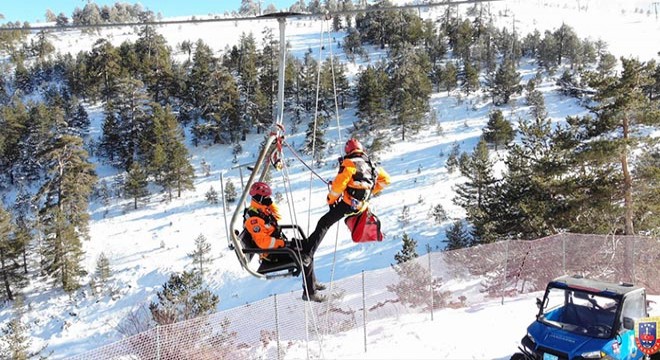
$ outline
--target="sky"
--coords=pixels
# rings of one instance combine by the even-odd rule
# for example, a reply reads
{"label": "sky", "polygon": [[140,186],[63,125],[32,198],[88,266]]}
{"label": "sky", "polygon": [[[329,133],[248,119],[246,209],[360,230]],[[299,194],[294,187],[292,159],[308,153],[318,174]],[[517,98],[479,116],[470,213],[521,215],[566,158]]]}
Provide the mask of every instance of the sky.
{"label": "sky", "polygon": [[[84,268],[94,274],[97,256],[103,253],[109,258],[113,272],[111,283],[113,293],[94,297],[87,286],[75,295],[76,301],[47,283],[33,282],[25,291],[30,310],[23,315],[35,348],[46,344],[56,359],[94,349],[120,339],[116,324],[136,307],[153,299],[171,273],[192,269],[188,255],[194,248],[194,240],[200,233],[210,240],[215,258],[206,283],[221,299],[218,311],[231,311],[237,307],[267,299],[272,294],[281,294],[283,302],[290,301],[292,311],[303,314],[304,304],[300,299],[300,278],[290,278],[266,281],[252,277],[240,267],[233,251],[228,249],[222,208],[208,205],[204,195],[212,185],[218,191],[220,175],[236,184],[241,184],[239,172],[234,168],[232,147],[221,145],[194,147],[188,143],[192,163],[197,171],[194,191],[187,191],[180,197],[168,202],[154,187],[154,194],[137,210],[131,210],[131,200],[113,199],[108,206],[95,199],[90,206],[90,240],[84,242]],[[444,231],[451,221],[438,225],[429,220],[428,211],[434,204],[442,204],[450,218],[461,218],[465,213],[452,202],[452,186],[461,180],[457,173],[449,174],[443,164],[454,143],[459,143],[461,151],[471,151],[477,143],[492,106],[482,94],[460,95],[443,92],[432,94],[431,102],[442,128],[429,127],[419,135],[397,143],[381,155],[380,161],[393,178],[393,184],[372,202],[372,209],[381,218],[386,238],[384,242],[356,245],[348,240],[348,231],[341,223],[330,230],[316,255],[317,275],[321,282],[358,280],[362,270],[368,273],[390,268],[395,253],[401,249],[401,238],[404,231],[418,242],[418,252],[423,253],[427,245],[437,249],[443,245]],[[480,301],[476,298],[465,308],[439,310],[432,322],[427,315],[397,315],[368,323],[369,341],[367,354],[361,347],[362,329],[327,337],[317,357],[355,359],[433,359],[470,358],[509,359],[535,312],[534,299],[538,293],[508,299],[502,304],[497,300]],[[629,0],[611,0],[597,7],[594,0],[588,13],[574,11],[575,0],[543,0],[551,5],[538,8],[540,1],[510,0],[497,5],[495,13],[512,8],[516,13],[516,26],[525,33],[535,28],[553,30],[564,22],[575,27],[579,36],[605,39],[616,56],[632,54],[646,60],[658,52],[656,39],[660,38],[660,23],[652,17],[634,14]],[[171,45],[200,38],[216,51],[235,44],[241,32],[251,31],[259,38],[264,26],[278,27],[274,20],[235,24],[223,23],[170,26],[159,29]],[[290,177],[298,223],[305,229],[313,227],[326,210],[325,197],[327,190],[318,180],[310,185],[310,174],[301,164],[293,161]],[[319,56],[321,22],[297,20],[286,28],[291,54],[300,57],[310,48]],[[341,111],[339,128],[333,123],[327,130],[329,144],[328,165],[316,170],[326,180],[336,175],[335,160],[341,149],[340,133],[345,141],[355,117],[355,108]],[[544,94],[550,117],[556,121],[587,111],[577,100],[561,96],[556,90],[555,80],[549,77],[538,87]],[[57,48],[74,54],[91,48],[96,39],[93,35],[64,31],[51,39]],[[479,330],[492,321],[499,327],[476,347],[473,339],[456,330],[457,326]],[[473,295],[481,283],[469,279],[446,279],[446,290]],[[103,119],[103,108],[97,104],[85,104],[92,123],[89,136],[99,138]],[[240,163],[252,162],[262,135],[251,134],[238,158]],[[71,12],[75,6],[84,6],[84,1],[23,2],[28,6],[42,9],[32,16],[41,17],[49,5],[69,3],[69,10],[51,10]],[[107,29],[102,32],[116,47],[125,40],[134,40],[136,36],[126,29]],[[93,158],[99,178],[112,188],[118,171]],[[306,126],[295,129],[288,123],[287,142],[302,145]],[[288,358],[298,359],[307,357],[304,342],[296,342],[290,350]],[[503,108],[506,117],[513,119],[526,111],[524,101],[519,100],[515,109]],[[403,227],[398,220],[404,206],[410,206],[411,224]],[[367,63],[359,59],[356,64],[346,63],[350,79]],[[526,80],[535,75],[532,63],[522,63],[521,73]],[[0,305],[0,326],[12,316],[11,308]],[[0,12],[8,13],[19,1],[1,0]],[[369,48],[370,61],[377,61],[385,55],[379,49]],[[283,182],[278,173],[272,184],[275,192],[282,191]],[[336,42],[327,48],[339,56],[340,61],[346,60]],[[211,176],[201,175],[201,161],[211,164]],[[166,13],[169,2],[162,2],[153,8],[145,2],[150,9]],[[510,16],[497,18],[498,26],[509,26],[512,20]],[[293,218],[284,204],[280,204],[286,222]],[[340,42],[344,33],[333,33],[332,37]],[[191,1],[186,10],[205,2]],[[229,8],[237,9],[240,3],[236,0]],[[207,1],[210,6],[225,1]],[[624,15],[617,6],[626,7]]]}
{"label": "sky", "polygon": [[[100,6],[106,5],[110,6],[115,3],[139,4],[155,13],[159,12],[165,17],[204,15],[211,13],[222,13],[239,9],[241,0],[196,0],[192,1],[174,0],[147,0],[139,1],[117,0],[97,0],[93,1]],[[62,12],[70,17],[76,7],[83,8],[88,0],[32,0],[28,1],[0,0],[0,12],[5,18],[2,22],[28,21],[29,22],[44,21],[46,10],[50,9],[56,15]],[[295,0],[263,0],[263,8],[272,3],[279,9],[286,9],[293,4]]]}

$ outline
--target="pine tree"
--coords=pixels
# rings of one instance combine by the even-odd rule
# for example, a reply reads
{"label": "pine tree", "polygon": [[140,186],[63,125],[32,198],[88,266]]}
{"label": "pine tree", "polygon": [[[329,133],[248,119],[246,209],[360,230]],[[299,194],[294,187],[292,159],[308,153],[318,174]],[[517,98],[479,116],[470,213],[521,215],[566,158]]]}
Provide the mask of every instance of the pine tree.
{"label": "pine tree", "polygon": [[580,126],[586,131],[589,141],[583,141],[584,145],[578,152],[587,159],[592,156],[598,156],[601,168],[606,164],[617,169],[615,177],[619,179],[616,192],[621,195],[614,201],[623,203],[623,222],[621,230],[626,235],[634,235],[635,205],[633,191],[635,184],[630,168],[633,151],[636,147],[649,148],[652,140],[643,128],[660,124],[660,118],[657,114],[657,110],[650,102],[644,91],[645,87],[653,82],[652,77],[654,69],[654,64],[643,63],[637,60],[621,58],[623,70],[620,76],[612,78],[607,78],[593,85],[598,90],[594,98],[600,104],[593,109],[597,117],[591,121],[580,122]]}
{"label": "pine tree", "polygon": [[508,104],[512,95],[522,92],[522,87],[520,84],[521,76],[516,70],[515,63],[511,60],[505,59],[496,72],[493,82],[489,84],[491,95],[493,99],[493,103],[497,105]]}
{"label": "pine tree", "polygon": [[27,334],[28,328],[22,321],[20,317],[16,316],[6,324],[6,326],[2,328],[3,337],[0,337],[0,341],[4,342],[6,346],[0,346],[0,350],[4,353],[9,356],[8,359],[17,360],[26,360],[37,354],[31,354],[29,350],[31,346],[31,341],[29,335]]}
{"label": "pine tree", "polygon": [[362,45],[361,35],[359,31],[352,27],[348,27],[347,34],[344,38],[342,47],[346,55],[347,59],[354,62],[357,56],[364,58],[368,55],[366,51]]}
{"label": "pine tree", "polygon": [[545,100],[543,95],[540,91],[533,87],[529,88],[531,84],[528,84],[527,93],[527,103],[530,107],[530,115],[534,118],[539,118],[543,119],[547,117],[547,112],[545,104]]}
{"label": "pine tree", "polygon": [[124,184],[124,196],[134,200],[134,209],[138,209],[138,201],[150,194],[147,188],[148,183],[147,179],[148,175],[142,166],[138,162],[134,162],[129,169],[127,173],[126,180]]}
{"label": "pine tree", "polygon": [[57,278],[65,291],[73,291],[79,287],[78,277],[85,273],[81,265],[83,253],[81,239],[88,237],[88,227],[89,215],[87,211],[89,199],[96,181],[93,165],[88,162],[87,153],[83,148],[82,140],[77,137],[65,135],[59,138],[43,153],[38,156],[46,165],[48,177],[37,193],[36,198],[42,201],[40,212],[40,222],[44,225],[45,237],[45,269],[48,274]]}
{"label": "pine tree", "polygon": [[239,14],[243,16],[256,16],[260,15],[259,3],[255,3],[255,1],[253,0],[241,0],[241,4],[239,10]]}
{"label": "pine tree", "polygon": [[[119,160],[123,169],[127,170],[133,162],[143,156],[140,146],[143,142],[151,140],[143,137],[148,133],[149,117],[149,100],[143,84],[140,80],[135,80],[127,78],[121,78],[117,84],[117,95],[110,110],[114,111],[114,116],[117,122],[118,132],[118,136]],[[111,137],[116,136],[111,133]]]}
{"label": "pine tree", "polygon": [[464,65],[464,76],[462,86],[464,92],[469,95],[471,93],[476,91],[480,88],[479,73],[478,68],[470,62],[466,62]]}
{"label": "pine tree", "polygon": [[325,131],[328,125],[328,121],[327,117],[319,113],[316,121],[313,120],[308,123],[308,127],[302,151],[306,154],[314,154],[314,160],[317,162],[324,158],[326,146]]}
{"label": "pine tree", "polygon": [[461,173],[467,180],[465,183],[457,184],[455,190],[457,195],[453,200],[455,204],[464,208],[467,213],[467,218],[474,226],[473,238],[480,243],[487,243],[493,241],[492,224],[487,212],[489,204],[494,200],[494,191],[495,179],[493,175],[493,164],[489,157],[488,150],[485,142],[482,138],[478,143],[473,152],[467,159],[459,164]]}
{"label": "pine tree", "polygon": [[99,91],[106,103],[110,101],[116,94],[116,84],[119,78],[121,71],[119,54],[116,48],[106,39],[99,39],[93,46],[92,50],[87,58],[87,69],[90,82],[88,86],[101,88]]}
{"label": "pine tree", "polygon": [[406,263],[418,257],[418,254],[416,250],[417,242],[406,233],[404,232],[402,239],[402,249],[394,255],[397,264],[401,264]]}
{"label": "pine tree", "polygon": [[453,62],[449,61],[445,66],[442,72],[441,81],[446,90],[448,94],[457,87],[458,81],[458,70]]}
{"label": "pine tree", "polygon": [[172,79],[172,58],[170,53],[170,49],[165,38],[160,34],[158,34],[156,28],[151,25],[145,25],[140,28],[137,39],[134,46],[136,56],[138,61],[136,70],[141,74],[140,78],[149,92],[154,102],[160,103],[164,99],[168,97],[167,90],[169,86],[168,82]]}
{"label": "pine tree", "polygon": [[210,93],[207,102],[204,119],[208,121],[207,126],[206,136],[211,139],[213,143],[235,143],[242,139],[244,134],[249,130],[248,124],[244,121],[240,114],[240,96],[238,86],[234,78],[224,66],[220,66],[212,72],[209,84]]}
{"label": "pine tree", "polygon": [[497,152],[499,146],[505,146],[513,140],[515,136],[515,132],[509,121],[505,119],[501,111],[496,109],[489,114],[489,120],[483,132],[483,137],[486,142],[494,145]]}
{"label": "pine tree", "polygon": [[111,164],[115,165],[119,165],[119,160],[121,157],[120,145],[121,139],[121,132],[120,125],[115,113],[114,107],[112,102],[106,102],[104,112],[105,117],[102,129],[103,129],[101,141],[99,145],[99,149],[103,155],[109,159]]}
{"label": "pine tree", "polygon": [[470,48],[473,42],[474,36],[474,31],[472,23],[469,19],[464,19],[458,26],[455,31],[449,33],[449,40],[450,44],[453,48],[453,52],[455,56],[460,58],[466,64],[470,62]]}
{"label": "pine tree", "polygon": [[272,29],[268,28],[264,28],[262,32],[263,38],[262,37],[263,48],[259,59],[260,67],[259,82],[261,92],[267,101],[267,110],[265,111],[267,115],[264,119],[264,123],[270,125],[275,115],[275,105],[278,85],[277,81],[278,77],[278,69],[279,47],[279,42],[274,35]]}
{"label": "pine tree", "polygon": [[197,270],[199,270],[200,275],[203,279],[205,270],[213,261],[211,254],[211,245],[203,234],[200,234],[195,240],[195,250],[187,255],[193,259],[193,265],[195,265]]}
{"label": "pine tree", "polygon": [[301,69],[298,74],[298,78],[300,102],[305,112],[310,112],[315,108],[314,104],[316,93],[316,87],[318,72],[318,62],[313,58],[311,50],[305,53]]}
{"label": "pine tree", "polygon": [[431,208],[430,214],[436,224],[440,225],[440,224],[448,219],[446,212],[442,205],[443,204],[438,204]]}
{"label": "pine tree", "polygon": [[11,104],[7,106],[0,107],[0,126],[2,130],[0,137],[2,140],[2,146],[0,146],[0,166],[9,177],[10,182],[14,184],[14,172],[9,170],[19,161],[21,155],[21,142],[27,134],[29,114],[26,108],[19,99],[14,98]]}
{"label": "pine tree", "polygon": [[451,227],[446,230],[445,234],[447,239],[446,250],[455,250],[464,248],[469,246],[470,242],[469,234],[462,220],[456,220]]}
{"label": "pine tree", "polygon": [[[213,56],[213,53],[209,46],[199,39],[194,46],[195,50],[192,62],[192,66],[186,83],[187,93],[184,100],[184,104],[197,111],[202,118],[208,118],[208,104],[211,99],[210,95],[214,89],[211,85],[211,75],[216,69],[216,60]],[[189,120],[194,119],[196,116],[192,113]]]}
{"label": "pine tree", "polygon": [[110,266],[110,262],[105,253],[101,252],[97,258],[96,263],[96,277],[99,282],[103,285],[109,280],[112,275],[112,271]]}
{"label": "pine tree", "polygon": [[[256,126],[261,129],[267,124],[271,124],[272,116],[266,113],[264,107],[267,105],[263,98],[259,99],[262,95],[258,82],[258,63],[259,55],[256,46],[256,42],[251,32],[247,36],[244,32],[240,37],[239,42],[239,51],[240,61],[238,65],[239,86],[239,90],[242,101],[242,121],[247,129]],[[237,129],[240,133],[244,129]],[[233,137],[232,140],[237,140]]]}
{"label": "pine tree", "polygon": [[[188,159],[188,151],[183,142],[183,133],[169,107],[163,108],[159,105],[155,104],[153,109],[152,130],[154,142],[143,146],[150,148],[151,157],[152,163],[150,167],[156,178],[156,182],[164,188],[169,194],[170,200],[172,197],[172,190],[177,189],[177,197],[180,197],[183,190],[194,189],[193,181],[194,175],[194,170]],[[165,161],[160,161],[160,159],[168,159]]]}
{"label": "pine tree", "polygon": [[224,191],[225,201],[228,203],[232,203],[236,201],[237,199],[237,191],[235,186],[231,180],[232,179],[228,179],[226,184],[225,185]]}
{"label": "pine tree", "polygon": [[636,185],[633,190],[635,202],[635,221],[637,229],[642,229],[656,235],[660,232],[660,219],[656,216],[647,216],[650,214],[656,214],[660,213],[660,151],[656,148],[641,155],[636,162],[633,173]]}
{"label": "pine tree", "polygon": [[69,126],[75,129],[77,134],[81,135],[86,134],[90,126],[90,122],[88,114],[82,104],[78,104],[75,112],[70,118],[68,122]]}
{"label": "pine tree", "polygon": [[15,261],[20,254],[16,252],[16,242],[11,239],[15,230],[12,222],[11,215],[4,209],[0,202],[0,279],[2,279],[2,285],[0,288],[0,294],[4,295],[5,298],[10,301],[14,300],[14,293],[12,289],[14,281],[18,274],[19,267],[16,265]]}
{"label": "pine tree", "polygon": [[415,50],[411,47],[404,47],[395,57],[388,67],[390,79],[389,96],[389,108],[392,113],[393,123],[401,133],[401,139],[405,142],[407,133],[416,134],[421,128],[424,123],[425,115],[429,110],[429,100],[432,89],[428,74],[431,68],[427,55]]}
{"label": "pine tree", "polygon": [[551,73],[555,71],[553,70],[559,65],[558,60],[560,57],[560,52],[558,43],[554,35],[550,31],[546,30],[544,36],[539,45],[537,59],[540,66],[541,66]]}
{"label": "pine tree", "polygon": [[387,94],[388,78],[384,69],[370,65],[358,75],[357,88],[357,112],[360,122],[355,126],[360,128],[355,130],[360,134],[369,134],[375,130],[385,128],[389,121],[387,114]]}
{"label": "pine tree", "polygon": [[559,215],[566,206],[566,197],[561,189],[566,182],[559,182],[564,176],[571,153],[561,153],[553,140],[552,125],[549,119],[538,118],[523,120],[519,125],[520,141],[511,145],[505,162],[506,168],[502,180],[495,189],[496,200],[489,203],[487,212],[496,225],[495,233],[501,237],[523,239],[537,239],[554,233],[555,229],[564,227],[574,221]]}
{"label": "pine tree", "polygon": [[218,192],[211,186],[207,192],[205,194],[206,201],[213,205],[217,205],[219,203]]}
{"label": "pine tree", "polygon": [[203,286],[202,277],[198,274],[184,271],[182,274],[174,273],[170,276],[169,280],[163,285],[163,289],[157,293],[157,302],[151,302],[149,308],[155,322],[159,325],[165,325],[180,321],[189,319],[208,314],[216,310],[216,307],[219,302],[219,297],[211,292]]}
{"label": "pine tree", "polygon": [[459,164],[460,148],[458,143],[454,143],[452,146],[445,165],[447,169],[447,170],[450,174],[456,172],[454,171],[458,170]]}

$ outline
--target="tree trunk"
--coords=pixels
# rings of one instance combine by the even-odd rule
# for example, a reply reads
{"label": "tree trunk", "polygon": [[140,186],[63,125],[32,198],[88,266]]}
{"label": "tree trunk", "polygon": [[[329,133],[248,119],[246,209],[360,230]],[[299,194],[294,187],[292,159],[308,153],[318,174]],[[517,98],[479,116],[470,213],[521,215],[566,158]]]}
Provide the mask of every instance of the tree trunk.
{"label": "tree trunk", "polygon": [[11,301],[14,300],[9,281],[9,279],[5,265],[4,255],[4,251],[0,249],[0,270],[2,274],[2,279],[5,287],[5,291],[7,295],[7,299]]}
{"label": "tree trunk", "polygon": [[[632,179],[629,168],[627,155],[628,155],[627,143],[623,145],[625,146],[621,155],[621,161],[624,180],[624,196],[625,216],[624,220],[625,224],[625,235],[634,235],[633,218],[633,208],[632,185]],[[628,140],[629,136],[629,120],[627,114],[623,119],[623,136],[624,140]]]}

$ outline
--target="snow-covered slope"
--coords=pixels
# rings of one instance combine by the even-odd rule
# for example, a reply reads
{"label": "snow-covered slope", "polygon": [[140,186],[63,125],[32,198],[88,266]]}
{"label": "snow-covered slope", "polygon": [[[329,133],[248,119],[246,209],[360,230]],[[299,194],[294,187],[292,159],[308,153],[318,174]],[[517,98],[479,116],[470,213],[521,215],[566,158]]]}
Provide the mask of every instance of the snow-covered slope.
{"label": "snow-covered slope", "polygon": [[[239,171],[233,168],[231,148],[222,146],[196,148],[188,144],[196,171],[195,189],[170,202],[163,195],[155,194],[139,210],[132,210],[130,201],[114,199],[108,207],[96,202],[91,205],[90,241],[84,244],[86,269],[93,274],[97,256],[102,252],[111,260],[113,293],[96,298],[86,289],[70,298],[45,283],[33,283],[25,290],[27,307],[22,319],[29,325],[34,348],[44,344],[59,358],[100,346],[120,338],[115,328],[123,316],[135,307],[150,301],[171,273],[192,268],[187,254],[193,250],[195,238],[202,233],[212,243],[215,260],[206,281],[209,288],[221,297],[219,311],[277,294],[300,290],[300,278],[265,281],[254,278],[242,270],[232,251],[228,249],[222,207],[207,204],[204,194],[211,186],[220,190],[220,175],[237,185],[241,183]],[[427,214],[432,205],[442,204],[450,218],[461,218],[464,212],[450,201],[453,196],[452,185],[459,181],[458,175],[447,173],[444,164],[453,143],[459,143],[462,151],[470,151],[477,142],[492,106],[477,96],[459,99],[442,93],[433,95],[431,105],[438,115],[443,131],[440,135],[433,126],[412,138],[392,145],[381,157],[381,163],[392,176],[393,184],[373,201],[373,208],[382,220],[387,239],[383,243],[359,245],[351,243],[344,225],[330,230],[317,254],[317,274],[322,282],[349,277],[365,271],[390,267],[395,253],[401,249],[401,236],[405,232],[417,241],[422,253],[428,244],[433,249],[442,249],[445,226],[434,225]],[[375,339],[366,354],[343,353],[341,344],[361,336],[347,332],[327,341],[330,350],[324,355],[334,358],[508,358],[533,316],[534,304],[532,295],[501,304],[492,302],[457,310],[445,309],[430,323],[422,316],[381,322],[369,328]],[[610,45],[609,51],[621,56],[634,55],[645,61],[657,55],[660,21],[656,20],[651,1],[617,1],[508,0],[491,4],[500,26],[514,27],[524,34],[533,28],[554,30],[564,22],[574,27],[581,37],[602,38]],[[159,29],[172,47],[184,40],[201,39],[218,52],[236,43],[241,33],[252,32],[258,40],[265,25],[277,32],[277,21],[249,22],[166,26]],[[302,165],[293,161],[290,174],[295,202],[290,210],[297,214],[298,222],[307,232],[326,210],[324,184],[312,179]],[[321,21],[299,20],[287,24],[287,38],[293,54],[299,56],[311,48],[318,57],[323,28]],[[457,323],[470,329],[498,319],[507,326],[492,339],[492,346],[479,347],[479,351],[460,335],[451,331]],[[586,111],[574,100],[559,96],[554,90],[552,78],[541,85],[551,117],[557,120]],[[340,113],[340,126],[331,125],[326,132],[332,146],[328,159],[336,158],[341,152],[340,135],[345,140],[355,116],[353,108]],[[61,51],[89,50],[97,37],[68,31],[56,34],[53,43]],[[260,135],[249,135],[238,163],[253,162]],[[102,31],[115,45],[137,38],[131,29],[115,29]],[[344,60],[338,44],[344,33],[331,33],[323,51],[323,58],[332,52]],[[101,135],[102,107],[89,105],[93,137]],[[99,163],[96,168],[100,178],[112,185],[116,170]],[[398,220],[404,206],[410,207],[411,223],[403,227]],[[334,161],[328,161],[329,165],[317,171],[329,180],[335,175]],[[291,144],[302,144],[304,133],[290,133],[287,139]],[[0,308],[0,322],[11,318],[12,308]],[[284,192],[283,181],[278,175],[273,180],[274,191]],[[203,160],[211,165],[210,177],[203,175],[200,164]],[[523,76],[532,76],[534,69],[529,62],[521,69]],[[291,221],[288,204],[282,203],[285,222]],[[335,272],[331,274],[335,251],[335,238],[337,261]],[[438,330],[446,341],[435,343]],[[384,54],[374,51],[370,59],[375,60]],[[347,67],[355,74],[359,64]],[[421,13],[428,17],[436,10]],[[504,109],[507,116],[514,110]],[[515,111],[525,112],[519,105]],[[306,357],[301,348],[300,358]]]}

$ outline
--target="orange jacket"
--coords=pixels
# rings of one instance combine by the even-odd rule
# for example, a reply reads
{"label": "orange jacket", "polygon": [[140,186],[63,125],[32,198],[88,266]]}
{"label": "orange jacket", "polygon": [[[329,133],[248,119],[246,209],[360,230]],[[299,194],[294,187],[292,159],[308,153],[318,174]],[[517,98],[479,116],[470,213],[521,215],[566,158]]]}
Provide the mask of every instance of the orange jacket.
{"label": "orange jacket", "polygon": [[277,223],[280,217],[277,207],[273,204],[269,206],[262,205],[253,200],[252,199],[250,206],[247,210],[245,215],[246,219],[244,223],[244,227],[250,234],[256,245],[262,249],[271,249],[285,247],[285,242],[281,239],[277,238],[272,234],[280,228]]}
{"label": "orange jacket", "polygon": [[[371,167],[366,159],[366,155],[357,154],[344,157],[339,168],[338,174],[332,182],[330,191],[327,198],[328,205],[336,202],[341,196],[346,203],[353,206],[353,200],[355,199],[357,205],[356,210],[362,211],[367,204],[365,200],[370,196],[379,193],[386,186],[390,184],[391,180],[390,175],[381,167],[375,168],[376,176],[374,180],[371,171]],[[356,198],[350,194],[364,194],[361,200]]]}

